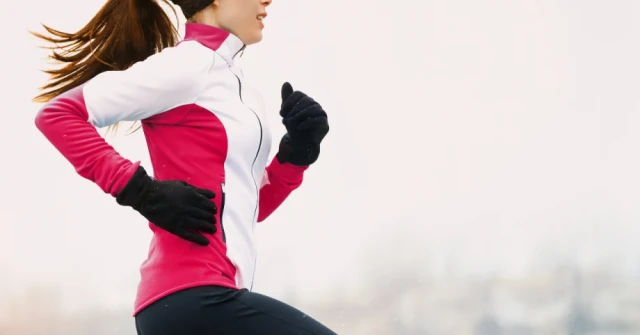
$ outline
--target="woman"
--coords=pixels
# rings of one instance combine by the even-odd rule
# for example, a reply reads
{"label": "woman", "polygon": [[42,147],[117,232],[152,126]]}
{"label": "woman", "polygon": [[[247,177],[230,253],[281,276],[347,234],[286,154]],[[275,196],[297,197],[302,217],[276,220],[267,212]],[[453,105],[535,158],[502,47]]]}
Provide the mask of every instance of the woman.
{"label": "woman", "polygon": [[[53,76],[35,101],[47,102],[35,118],[36,126],[84,178],[91,180],[123,206],[129,206],[146,218],[153,233],[148,257],[141,267],[141,279],[135,304],[136,325],[140,335],[287,334],[334,334],[331,330],[299,311],[279,301],[251,292],[256,261],[255,225],[269,216],[302,182],[304,171],[318,159],[321,142],[329,130],[326,114],[316,101],[285,83],[282,88],[281,116],[287,131],[273,160],[267,162],[272,139],[262,111],[252,104],[237,62],[246,46],[260,41],[266,10],[272,0],[174,0],[188,19],[184,39],[176,45],[177,33],[163,9],[153,0],[109,0],[89,24],[73,35],[45,27],[54,37],[38,36],[62,48],[51,56],[65,65],[49,74]],[[154,179],[140,165],[119,155],[97,132],[96,127],[110,127],[124,121],[141,121],[153,165]]]}

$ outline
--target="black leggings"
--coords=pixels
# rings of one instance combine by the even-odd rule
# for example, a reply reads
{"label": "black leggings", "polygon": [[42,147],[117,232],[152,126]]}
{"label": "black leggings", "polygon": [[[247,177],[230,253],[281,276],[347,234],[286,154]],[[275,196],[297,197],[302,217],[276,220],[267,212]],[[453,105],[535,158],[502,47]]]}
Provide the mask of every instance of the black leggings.
{"label": "black leggings", "polygon": [[138,335],[271,335],[336,335],[336,333],[300,311],[282,302],[257,293],[251,292],[245,289],[237,290],[214,286],[203,286],[180,291],[163,298],[141,311],[135,318]]}

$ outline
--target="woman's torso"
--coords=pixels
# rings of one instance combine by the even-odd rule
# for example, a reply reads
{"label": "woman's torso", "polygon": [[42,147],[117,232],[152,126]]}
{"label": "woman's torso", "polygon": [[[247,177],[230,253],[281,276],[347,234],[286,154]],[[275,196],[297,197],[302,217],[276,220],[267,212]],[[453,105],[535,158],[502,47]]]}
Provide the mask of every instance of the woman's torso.
{"label": "woman's torso", "polygon": [[[195,186],[212,190],[217,194],[214,200],[219,210],[216,216],[218,230],[210,239],[210,246],[202,247],[181,239],[151,224],[153,235],[148,256],[141,268],[141,280],[136,301],[136,312],[166,294],[189,287],[208,284],[251,289],[256,263],[256,247],[254,241],[254,230],[258,213],[258,195],[271,146],[271,135],[267,126],[261,99],[246,83],[237,61],[242,51],[243,43],[234,36],[212,27],[188,24],[184,41],[171,51],[179,53],[184,48],[184,62],[197,62],[205,58],[201,53],[209,53],[213,60],[204,74],[193,79],[202,80],[201,91],[195,99],[143,120],[142,126],[148,146],[155,178],[159,180],[182,180]],[[198,49],[198,57],[191,58],[187,48]]]}

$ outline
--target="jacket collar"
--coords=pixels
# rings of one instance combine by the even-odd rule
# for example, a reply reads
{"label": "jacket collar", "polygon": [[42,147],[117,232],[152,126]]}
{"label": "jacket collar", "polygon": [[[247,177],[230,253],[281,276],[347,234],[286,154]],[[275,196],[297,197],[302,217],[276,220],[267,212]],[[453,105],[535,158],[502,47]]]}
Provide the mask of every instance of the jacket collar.
{"label": "jacket collar", "polygon": [[190,40],[196,41],[217,53],[230,64],[237,58],[241,56],[245,48],[244,43],[236,36],[220,28],[204,24],[194,23],[187,23],[185,26],[185,41]]}

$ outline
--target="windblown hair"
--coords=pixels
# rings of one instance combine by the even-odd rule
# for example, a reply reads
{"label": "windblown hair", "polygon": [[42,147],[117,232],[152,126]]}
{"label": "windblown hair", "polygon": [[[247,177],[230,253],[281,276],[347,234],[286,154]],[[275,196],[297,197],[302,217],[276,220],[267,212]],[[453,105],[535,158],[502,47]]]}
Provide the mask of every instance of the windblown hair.
{"label": "windblown hair", "polygon": [[[85,26],[75,33],[64,32],[42,25],[51,36],[45,36],[39,33],[30,32],[35,36],[54,45],[46,48],[53,50],[50,58],[61,64],[59,68],[43,71],[50,75],[49,81],[40,88],[41,93],[32,100],[36,102],[47,102],[59,95],[83,84],[102,72],[109,70],[123,70],[161,50],[175,45],[178,40],[178,32],[164,10],[156,0],[109,0]],[[161,0],[167,4],[167,0]]]}

